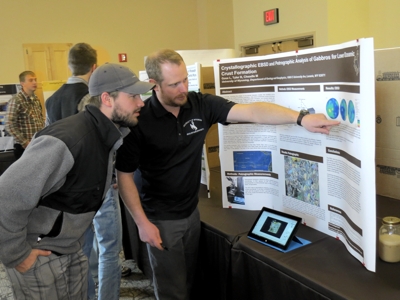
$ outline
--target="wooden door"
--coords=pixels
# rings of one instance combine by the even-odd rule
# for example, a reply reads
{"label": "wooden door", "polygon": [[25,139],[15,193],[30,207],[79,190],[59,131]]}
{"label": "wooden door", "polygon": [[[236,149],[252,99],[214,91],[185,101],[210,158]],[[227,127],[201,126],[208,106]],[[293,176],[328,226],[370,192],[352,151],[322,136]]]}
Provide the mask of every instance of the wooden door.
{"label": "wooden door", "polygon": [[71,43],[56,43],[54,44],[23,44],[23,48],[25,64],[26,69],[34,71],[37,76],[39,82],[57,80],[65,80],[72,75],[68,67],[68,52],[72,45]]}
{"label": "wooden door", "polygon": [[49,44],[50,66],[51,66],[52,80],[67,80],[71,76],[71,72],[68,66],[68,56],[69,50],[73,44]]}
{"label": "wooden door", "polygon": [[44,43],[42,44],[23,44],[23,49],[25,65],[26,70],[31,70],[37,75],[38,85],[36,92],[35,92],[41,101],[44,114],[44,101],[42,83],[43,81],[66,80],[72,75],[68,67],[68,53],[73,43]]}

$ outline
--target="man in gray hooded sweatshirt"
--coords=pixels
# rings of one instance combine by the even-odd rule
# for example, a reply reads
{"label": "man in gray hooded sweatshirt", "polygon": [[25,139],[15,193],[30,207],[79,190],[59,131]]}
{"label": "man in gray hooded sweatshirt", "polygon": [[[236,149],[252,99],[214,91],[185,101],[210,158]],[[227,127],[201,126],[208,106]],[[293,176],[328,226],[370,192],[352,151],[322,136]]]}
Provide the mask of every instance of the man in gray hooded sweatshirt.
{"label": "man in gray hooded sweatshirt", "polygon": [[94,215],[101,205],[111,180],[112,165],[114,152],[121,145],[123,137],[130,131],[125,127],[136,126],[140,109],[145,105],[139,96],[152,89],[154,85],[146,82],[141,82],[128,68],[115,64],[105,64],[95,70],[89,84],[89,93],[93,98],[85,111],[59,121],[43,129],[36,134],[20,159],[7,169],[0,178],[0,260],[6,267],[7,273],[11,281],[15,298],[19,300],[24,299],[52,300],[63,299],[87,299],[87,287],[88,265],[87,258],[82,251],[83,235],[91,223]]}

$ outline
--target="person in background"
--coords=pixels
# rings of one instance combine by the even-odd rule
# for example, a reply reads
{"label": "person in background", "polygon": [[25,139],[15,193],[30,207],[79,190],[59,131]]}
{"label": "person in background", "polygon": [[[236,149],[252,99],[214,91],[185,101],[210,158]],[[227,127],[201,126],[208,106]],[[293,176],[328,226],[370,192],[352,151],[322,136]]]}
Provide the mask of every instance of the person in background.
{"label": "person in background", "polygon": [[[141,111],[140,122],[124,140],[123,144],[117,152],[116,165],[118,182],[121,196],[138,227],[140,239],[147,244],[148,253],[153,275],[153,284],[157,299],[195,299],[191,293],[194,281],[200,234],[200,219],[197,207],[200,185],[202,148],[208,130],[213,123],[249,122],[276,125],[285,124],[297,124],[312,132],[328,134],[331,128],[340,122],[328,120],[323,114],[308,114],[304,111],[299,112],[271,103],[238,104],[217,96],[188,91],[188,73],[182,57],[174,50],[164,49],[152,54],[147,57],[145,65],[149,81],[155,84],[152,97],[145,101],[146,105]],[[133,175],[141,174],[139,179],[140,185],[136,186]]]}
{"label": "person in background", "polygon": [[90,98],[88,90],[88,84],[90,77],[97,66],[97,52],[88,43],[78,43],[71,48],[68,55],[68,64],[73,76],[68,78],[66,84],[64,84],[47,99],[45,103],[46,111],[46,126],[58,120],[75,114],[79,112],[78,105],[84,100]]}
{"label": "person in background", "polygon": [[19,76],[19,80],[22,87],[21,91],[10,99],[8,103],[6,117],[5,129],[14,139],[14,155],[16,160],[20,158],[26,148],[29,144],[34,134],[43,128],[45,123],[39,98],[35,94],[37,87],[37,79],[35,73],[31,71],[24,71]]}
{"label": "person in background", "polygon": [[[122,275],[128,276],[132,271],[127,267],[121,268],[121,260],[119,256],[122,248],[122,236],[121,213],[117,187],[115,183],[115,176],[113,176],[113,180],[107,192],[103,203],[93,219],[93,225],[87,231],[83,250],[90,260],[90,270],[89,274],[97,275],[98,287],[98,300],[104,300],[119,299],[120,280]],[[92,99],[89,94],[88,84],[93,73],[97,66],[97,54],[96,50],[86,43],[77,43],[70,49],[68,57],[68,64],[73,76],[68,79],[67,83],[63,85],[51,96],[46,101],[46,108],[47,112],[46,123],[47,125],[69,116],[73,115],[84,109],[86,105]],[[88,300],[96,299],[95,283],[93,276],[88,276]]]}
{"label": "person in background", "polygon": [[144,104],[140,96],[153,88],[154,84],[139,81],[136,75],[127,68],[116,64],[106,64],[96,69],[89,84],[89,92],[92,97],[91,104],[82,112],[58,121],[37,132],[21,158],[8,168],[0,179],[0,260],[6,267],[6,271],[12,284],[15,299],[56,300],[85,300],[87,296],[88,259],[81,249],[85,233],[91,224],[96,211],[100,208],[111,181],[114,153],[131,127],[137,125],[139,113]]}

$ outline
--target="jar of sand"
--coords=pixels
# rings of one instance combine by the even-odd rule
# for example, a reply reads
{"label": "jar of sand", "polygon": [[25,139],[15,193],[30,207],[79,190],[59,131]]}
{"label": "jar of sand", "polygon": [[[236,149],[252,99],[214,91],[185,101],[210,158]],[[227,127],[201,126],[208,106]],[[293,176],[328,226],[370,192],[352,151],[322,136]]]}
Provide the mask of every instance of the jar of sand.
{"label": "jar of sand", "polygon": [[400,261],[400,218],[389,216],[383,218],[381,228],[380,226],[379,233],[378,250],[379,256],[382,260],[387,262],[394,263]]}

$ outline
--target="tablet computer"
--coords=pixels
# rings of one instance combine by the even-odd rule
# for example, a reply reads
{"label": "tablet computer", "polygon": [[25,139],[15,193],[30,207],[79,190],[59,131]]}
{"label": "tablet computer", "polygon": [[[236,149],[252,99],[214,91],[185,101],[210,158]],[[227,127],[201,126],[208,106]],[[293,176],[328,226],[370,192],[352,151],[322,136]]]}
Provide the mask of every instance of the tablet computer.
{"label": "tablet computer", "polygon": [[268,208],[263,207],[251,228],[247,237],[263,244],[270,245],[282,250],[286,250],[294,237],[300,224],[302,219],[299,217],[295,216]]}

